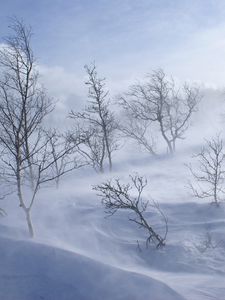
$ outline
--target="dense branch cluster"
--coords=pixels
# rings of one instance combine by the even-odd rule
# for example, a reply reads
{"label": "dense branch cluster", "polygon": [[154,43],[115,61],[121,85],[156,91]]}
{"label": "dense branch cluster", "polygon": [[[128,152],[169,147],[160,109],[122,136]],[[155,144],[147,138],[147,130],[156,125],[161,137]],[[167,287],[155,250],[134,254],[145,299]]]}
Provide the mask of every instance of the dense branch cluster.
{"label": "dense branch cluster", "polygon": [[189,122],[192,115],[196,110],[200,98],[198,88],[189,86],[186,84],[181,88],[176,88],[173,79],[168,79],[162,69],[154,71],[151,75],[148,76],[146,83],[138,83],[131,86],[128,92],[121,96],[119,102],[128,117],[127,120],[127,125],[122,128],[125,135],[135,140],[152,154],[155,154],[155,148],[152,139],[152,132],[156,130],[155,124],[157,126],[161,135],[167,146],[170,153],[175,153],[176,141],[184,138],[184,135],[189,125]]}

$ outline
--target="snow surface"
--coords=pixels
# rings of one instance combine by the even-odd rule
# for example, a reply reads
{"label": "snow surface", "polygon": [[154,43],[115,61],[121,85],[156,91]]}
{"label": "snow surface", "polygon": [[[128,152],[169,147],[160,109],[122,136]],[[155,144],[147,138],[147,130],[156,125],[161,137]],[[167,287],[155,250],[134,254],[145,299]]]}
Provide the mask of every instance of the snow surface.
{"label": "snow surface", "polygon": [[[220,207],[212,206],[207,199],[198,200],[192,197],[187,187],[187,181],[190,174],[185,166],[191,159],[191,154],[201,146],[204,137],[210,137],[201,135],[203,128],[210,134],[217,132],[216,124],[213,129],[210,121],[215,113],[213,102],[206,110],[210,117],[205,116],[207,121],[198,119],[198,129],[193,130],[183,145],[179,144],[177,156],[173,157],[164,156],[153,158],[137,149],[127,147],[116,154],[113,174],[97,175],[89,168],[79,170],[64,179],[58,191],[51,187],[41,190],[32,213],[36,236],[32,242],[28,237],[23,213],[18,206],[16,195],[11,195],[10,199],[1,201],[1,207],[5,209],[8,215],[0,219],[0,300],[34,300],[38,299],[51,300],[84,300],[115,300],[119,299],[130,300],[136,299],[151,300],[225,300],[225,202],[221,203]],[[153,247],[145,248],[145,233],[128,220],[129,212],[122,211],[109,218],[105,218],[105,213],[100,201],[91,187],[109,178],[118,177],[127,182],[129,175],[135,172],[145,175],[149,183],[144,193],[145,199],[156,199],[169,221],[169,232],[166,246],[158,251]],[[163,230],[163,224],[157,214],[150,209],[147,213],[148,219],[157,231]],[[136,246],[139,240],[140,249]]]}
{"label": "snow surface", "polygon": [[1,257],[0,284],[0,299],[10,300],[15,299],[19,300],[26,299],[53,299],[63,299],[67,300],[78,299],[82,300],[95,299],[151,299],[152,297],[157,300],[166,299],[173,299],[182,300],[183,298],[165,284],[148,276],[132,272],[125,271],[96,261],[79,254],[40,244],[1,238],[1,242],[2,246],[0,252]]}

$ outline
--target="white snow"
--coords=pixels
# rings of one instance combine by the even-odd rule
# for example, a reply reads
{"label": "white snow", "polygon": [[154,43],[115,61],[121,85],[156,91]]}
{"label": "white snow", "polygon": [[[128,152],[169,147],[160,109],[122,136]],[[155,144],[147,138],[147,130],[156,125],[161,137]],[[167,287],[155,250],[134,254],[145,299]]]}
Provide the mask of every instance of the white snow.
{"label": "white snow", "polygon": [[[97,176],[92,169],[81,169],[65,179],[58,190],[47,188],[40,192],[32,213],[36,236],[33,242],[28,238],[23,214],[17,204],[16,195],[11,195],[9,199],[1,202],[1,206],[7,211],[8,215],[0,219],[0,300],[34,300],[38,299],[51,300],[115,300],[119,299],[130,300],[210,300],[225,300],[225,202],[221,203],[220,207],[213,206],[205,199],[200,200],[192,197],[187,187],[188,171],[184,164],[190,160],[192,154],[202,142],[202,127],[206,127],[206,123],[198,125],[199,131],[195,128],[195,141],[190,136],[180,148],[176,156],[172,158],[164,156],[154,159],[138,150],[126,148],[127,153],[119,154],[115,158],[115,173]],[[153,247],[145,248],[145,233],[128,220],[128,212],[122,211],[109,218],[105,218],[104,210],[99,199],[92,189],[92,185],[102,182],[107,178],[119,177],[126,182],[129,174],[135,172],[146,176],[149,184],[143,196],[147,199],[151,196],[157,201],[169,220],[169,232],[166,246],[158,251]],[[154,227],[161,232],[163,224],[154,211],[149,211],[147,217]],[[137,246],[137,239],[142,249],[140,251]],[[206,242],[211,238],[211,244]]]}

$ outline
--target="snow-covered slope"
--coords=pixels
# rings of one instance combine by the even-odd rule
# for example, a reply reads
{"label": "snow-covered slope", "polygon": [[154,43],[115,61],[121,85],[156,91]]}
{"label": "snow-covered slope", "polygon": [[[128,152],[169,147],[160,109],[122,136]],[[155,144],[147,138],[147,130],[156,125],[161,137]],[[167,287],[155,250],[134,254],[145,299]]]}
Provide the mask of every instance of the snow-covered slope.
{"label": "snow-covered slope", "polygon": [[83,300],[111,299],[110,300],[124,299],[131,300],[129,299],[180,300],[184,299],[165,284],[149,277],[132,272],[125,271],[98,262],[75,253],[31,242],[0,238],[0,263],[0,299],[9,300],[37,300],[41,299],[52,300],[72,300],[76,299]]}
{"label": "snow-covered slope", "polygon": [[[180,299],[193,300],[225,300],[225,206],[224,202],[218,207],[211,205],[209,200],[194,199],[187,188],[188,171],[184,164],[188,162],[195,148],[191,147],[171,158],[165,157],[154,159],[143,154],[122,163],[118,161],[113,174],[97,175],[91,169],[82,169],[64,181],[58,190],[45,189],[40,192],[32,214],[36,234],[33,242],[26,238],[26,226],[23,215],[16,201],[16,196],[12,195],[10,200],[2,202],[1,206],[7,211],[8,215],[0,220],[0,300],[34,300],[38,299],[51,300],[84,300],[114,300],[118,299],[125,300],[176,300]],[[146,176],[149,183],[143,195],[146,199],[152,197],[159,203],[162,210],[168,218],[169,232],[166,246],[162,249],[157,250],[153,247],[145,248],[145,233],[128,220],[129,212],[122,211],[109,218],[105,218],[105,213],[100,201],[91,187],[111,177],[119,177],[126,182],[133,171]],[[157,230],[163,230],[163,224],[156,214],[150,209],[147,214],[148,219]],[[141,248],[137,248],[137,239]]]}

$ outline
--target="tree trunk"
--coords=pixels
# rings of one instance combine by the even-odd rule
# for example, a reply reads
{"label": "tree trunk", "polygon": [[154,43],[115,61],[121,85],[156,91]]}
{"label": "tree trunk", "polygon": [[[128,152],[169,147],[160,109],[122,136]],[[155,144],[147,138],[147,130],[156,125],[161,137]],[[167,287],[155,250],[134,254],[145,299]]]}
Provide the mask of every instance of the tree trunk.
{"label": "tree trunk", "polygon": [[99,169],[100,173],[104,173],[104,165],[105,151],[105,140],[103,136],[102,141],[102,148],[103,146],[101,156],[99,163]]}
{"label": "tree trunk", "polygon": [[170,154],[173,154],[173,148],[170,141],[169,140],[166,135],[164,130],[162,118],[159,118],[158,121],[160,126],[160,130],[162,135],[168,146],[168,147]]}
{"label": "tree trunk", "polygon": [[24,201],[23,196],[21,185],[21,176],[19,164],[17,161],[18,165],[17,166],[17,192],[20,204],[20,206],[24,211],[26,218],[29,234],[32,239],[34,235],[34,232],[32,224],[30,215],[30,211],[29,208],[27,208]]}
{"label": "tree trunk", "polygon": [[107,132],[104,124],[103,126],[104,136],[106,147],[107,152],[108,156],[109,164],[109,170],[111,173],[112,169],[112,161],[110,148],[108,138]]}
{"label": "tree trunk", "polygon": [[27,224],[30,237],[33,238],[34,236],[34,231],[32,223],[30,214],[30,210],[26,210],[25,212]]}

